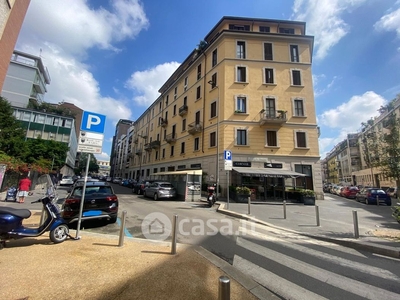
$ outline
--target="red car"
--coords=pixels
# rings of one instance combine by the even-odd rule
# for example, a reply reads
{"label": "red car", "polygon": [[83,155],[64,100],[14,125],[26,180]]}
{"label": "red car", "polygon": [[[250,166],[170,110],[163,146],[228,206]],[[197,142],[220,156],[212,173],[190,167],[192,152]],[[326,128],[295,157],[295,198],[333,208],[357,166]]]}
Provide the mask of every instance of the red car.
{"label": "red car", "polygon": [[360,191],[359,190],[357,187],[353,186],[345,186],[342,192],[343,197],[347,198],[351,198],[355,199],[356,198],[356,194]]}

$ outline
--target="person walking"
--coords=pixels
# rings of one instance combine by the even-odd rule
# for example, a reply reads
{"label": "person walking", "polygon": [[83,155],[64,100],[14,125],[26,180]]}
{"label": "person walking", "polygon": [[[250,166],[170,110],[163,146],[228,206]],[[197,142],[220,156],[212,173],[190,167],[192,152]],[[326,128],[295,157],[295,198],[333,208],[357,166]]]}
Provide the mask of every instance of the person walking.
{"label": "person walking", "polygon": [[18,190],[19,203],[24,203],[26,195],[27,197],[30,190],[31,186],[31,181],[26,175],[19,181]]}

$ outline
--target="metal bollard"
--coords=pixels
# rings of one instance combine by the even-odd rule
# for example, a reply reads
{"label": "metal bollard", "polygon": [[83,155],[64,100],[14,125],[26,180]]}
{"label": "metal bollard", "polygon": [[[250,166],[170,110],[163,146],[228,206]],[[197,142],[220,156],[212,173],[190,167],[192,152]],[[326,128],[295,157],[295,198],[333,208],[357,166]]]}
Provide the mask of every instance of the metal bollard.
{"label": "metal bollard", "polygon": [[123,246],[124,238],[125,227],[126,221],[126,216],[127,212],[125,209],[122,214],[121,226],[120,229],[119,242],[118,247],[122,247]]}
{"label": "metal bollard", "polygon": [[249,195],[248,200],[248,215],[252,214],[251,213],[250,209],[251,207],[251,198]]}
{"label": "metal bollard", "polygon": [[376,198],[377,206],[379,206],[379,196],[377,194]]}
{"label": "metal bollard", "polygon": [[359,237],[359,233],[358,222],[357,211],[355,210],[353,210],[353,216],[354,232],[354,236],[357,240]]}
{"label": "metal bollard", "polygon": [[315,208],[316,216],[316,224],[319,228],[320,224],[319,209],[319,208],[316,204]]}
{"label": "metal bollard", "polygon": [[171,250],[171,254],[176,254],[176,250],[177,236],[177,227],[178,221],[177,223],[178,216],[179,215],[175,214],[173,220],[172,235]]}
{"label": "metal bollard", "polygon": [[285,220],[286,218],[286,200],[284,200],[283,203],[283,214]]}
{"label": "metal bollard", "polygon": [[226,276],[220,276],[219,279],[219,293],[218,300],[230,300],[230,279]]}

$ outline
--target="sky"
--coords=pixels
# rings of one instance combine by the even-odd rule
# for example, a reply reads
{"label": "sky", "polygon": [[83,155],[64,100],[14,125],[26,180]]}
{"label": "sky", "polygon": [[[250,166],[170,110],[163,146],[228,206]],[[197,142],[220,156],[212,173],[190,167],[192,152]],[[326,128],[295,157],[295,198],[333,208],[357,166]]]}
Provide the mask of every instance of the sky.
{"label": "sky", "polygon": [[207,0],[199,1],[177,0],[31,0],[15,49],[41,57],[50,74],[51,82],[44,100],[51,103],[70,102],[86,111],[106,115],[106,125],[102,153],[97,159],[109,160],[115,127],[119,119],[136,120],[159,95],[158,90],[169,77],[223,16],[230,16],[302,21],[306,22],[306,34],[314,36],[314,48],[312,72],[318,125],[321,132],[319,143],[321,159],[349,134],[359,131],[362,122],[379,115],[378,109],[400,94],[400,0],[250,0],[246,1],[228,0]]}

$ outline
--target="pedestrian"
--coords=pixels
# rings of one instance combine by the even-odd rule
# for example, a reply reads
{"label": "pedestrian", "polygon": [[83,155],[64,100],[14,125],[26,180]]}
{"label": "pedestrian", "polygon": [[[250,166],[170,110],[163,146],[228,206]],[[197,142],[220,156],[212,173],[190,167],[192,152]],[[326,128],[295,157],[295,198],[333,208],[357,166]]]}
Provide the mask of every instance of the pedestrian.
{"label": "pedestrian", "polygon": [[24,203],[25,197],[28,196],[28,192],[30,191],[31,185],[31,180],[25,175],[19,182],[18,188],[19,192],[18,190],[19,203]]}

